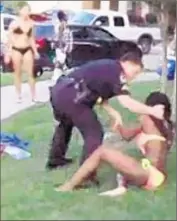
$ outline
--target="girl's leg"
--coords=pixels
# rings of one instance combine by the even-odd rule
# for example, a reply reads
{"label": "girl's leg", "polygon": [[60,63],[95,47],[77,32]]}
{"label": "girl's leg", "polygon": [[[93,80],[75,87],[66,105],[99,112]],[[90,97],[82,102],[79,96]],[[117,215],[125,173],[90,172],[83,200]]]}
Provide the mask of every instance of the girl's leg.
{"label": "girl's leg", "polygon": [[12,51],[12,61],[14,72],[14,84],[17,96],[18,101],[20,102],[21,100],[21,81],[22,73],[21,75],[22,61],[22,57],[23,57],[21,53],[17,51],[13,50]]}
{"label": "girl's leg", "polygon": [[101,161],[107,162],[109,164],[115,169],[125,176],[130,180],[135,181],[133,182],[137,185],[141,185],[145,184],[148,178],[148,174],[149,173],[144,170],[139,162],[133,158],[119,151],[113,149],[102,147],[100,147],[87,159],[79,169],[67,183],[57,189],[60,191],[67,191],[72,190],[83,182],[84,179],[91,173],[97,169]]}
{"label": "girl's leg", "polygon": [[34,68],[34,55],[32,51],[33,50],[28,50],[24,55],[23,59],[24,63],[25,71],[26,71],[28,75],[29,83],[31,94],[32,101],[35,101],[36,97],[36,87],[35,89],[36,80],[33,74]]}

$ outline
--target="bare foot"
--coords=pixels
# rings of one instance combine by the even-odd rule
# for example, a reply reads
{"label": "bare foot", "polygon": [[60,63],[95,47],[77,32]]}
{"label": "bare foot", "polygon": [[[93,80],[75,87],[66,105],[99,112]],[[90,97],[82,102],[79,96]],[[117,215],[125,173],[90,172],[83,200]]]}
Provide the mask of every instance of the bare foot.
{"label": "bare foot", "polygon": [[67,183],[63,185],[56,188],[55,187],[55,191],[60,192],[68,192],[73,190],[73,189],[70,184],[67,184]]}
{"label": "bare foot", "polygon": [[98,194],[101,196],[110,196],[114,197],[115,196],[119,196],[125,194],[127,192],[127,188],[123,187],[118,187],[118,188],[108,191]]}

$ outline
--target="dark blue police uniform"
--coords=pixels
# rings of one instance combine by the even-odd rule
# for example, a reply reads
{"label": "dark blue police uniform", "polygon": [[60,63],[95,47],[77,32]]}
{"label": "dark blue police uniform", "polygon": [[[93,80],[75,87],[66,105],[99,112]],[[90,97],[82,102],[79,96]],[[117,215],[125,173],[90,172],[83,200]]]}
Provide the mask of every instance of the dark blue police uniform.
{"label": "dark blue police uniform", "polygon": [[104,101],[117,95],[130,94],[126,86],[126,82],[120,62],[108,59],[97,60],[82,66],[79,70],[75,70],[66,77],[61,78],[51,90],[51,102],[55,119],[61,123],[56,127],[52,142],[52,145],[49,156],[49,163],[53,165],[60,165],[61,160],[63,159],[68,148],[68,144],[70,140],[73,127],[77,127],[81,134],[84,140],[83,155],[81,160],[81,164],[98,146],[102,145],[103,135],[103,130],[101,125],[93,108],[100,96]]}

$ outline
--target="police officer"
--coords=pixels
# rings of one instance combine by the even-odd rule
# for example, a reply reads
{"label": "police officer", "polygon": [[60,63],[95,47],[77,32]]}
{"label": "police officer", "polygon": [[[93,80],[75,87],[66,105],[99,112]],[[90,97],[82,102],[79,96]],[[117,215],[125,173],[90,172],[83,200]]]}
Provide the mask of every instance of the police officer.
{"label": "police officer", "polygon": [[135,113],[150,115],[160,119],[163,119],[163,106],[158,106],[150,107],[137,101],[132,98],[128,89],[127,82],[135,78],[142,70],[142,55],[140,49],[130,52],[128,52],[121,57],[119,61],[107,59],[99,60],[83,65],[80,69],[74,70],[66,77],[59,79],[56,85],[51,90],[51,102],[53,109],[54,117],[59,123],[55,130],[53,137],[52,144],[47,165],[47,169],[52,169],[72,163],[72,159],[65,158],[65,156],[71,136],[73,127],[77,127],[81,134],[84,140],[83,155],[81,161],[81,163],[97,148],[102,144],[103,138],[103,130],[101,125],[93,108],[97,101],[103,101],[103,106],[111,117],[116,121],[120,121],[120,116],[118,112],[109,105],[107,101],[115,95],[121,105],[126,108]]}

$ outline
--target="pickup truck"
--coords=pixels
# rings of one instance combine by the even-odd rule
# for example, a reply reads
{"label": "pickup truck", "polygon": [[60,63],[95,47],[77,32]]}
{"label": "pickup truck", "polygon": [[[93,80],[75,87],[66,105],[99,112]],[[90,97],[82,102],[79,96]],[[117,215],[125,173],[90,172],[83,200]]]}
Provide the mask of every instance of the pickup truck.
{"label": "pickup truck", "polygon": [[94,10],[83,10],[78,12],[77,12],[69,22],[69,24],[91,25],[95,25],[100,26],[108,31],[120,40],[133,41],[138,44],[141,48],[144,54],[148,54],[151,50],[152,46],[161,42],[161,35],[160,28],[157,27],[147,26],[144,23],[140,26],[132,25],[127,14],[119,12],[114,11]]}

